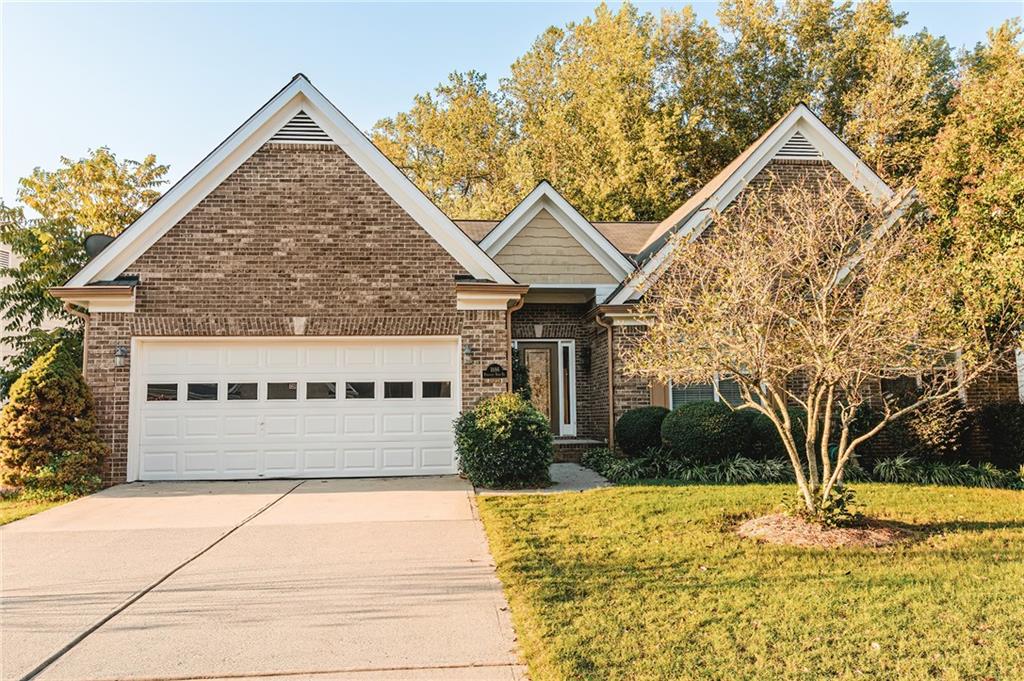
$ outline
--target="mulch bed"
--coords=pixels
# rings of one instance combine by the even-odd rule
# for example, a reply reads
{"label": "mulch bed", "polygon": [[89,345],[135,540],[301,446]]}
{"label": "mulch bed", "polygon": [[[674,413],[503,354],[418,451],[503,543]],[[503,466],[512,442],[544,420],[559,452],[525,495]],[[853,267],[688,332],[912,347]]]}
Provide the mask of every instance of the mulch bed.
{"label": "mulch bed", "polygon": [[740,536],[773,544],[803,547],[837,548],[842,547],[881,547],[909,539],[913,535],[910,531],[881,521],[869,520],[862,520],[856,526],[832,528],[810,523],[800,518],[784,514],[774,514],[746,520],[735,529]]}

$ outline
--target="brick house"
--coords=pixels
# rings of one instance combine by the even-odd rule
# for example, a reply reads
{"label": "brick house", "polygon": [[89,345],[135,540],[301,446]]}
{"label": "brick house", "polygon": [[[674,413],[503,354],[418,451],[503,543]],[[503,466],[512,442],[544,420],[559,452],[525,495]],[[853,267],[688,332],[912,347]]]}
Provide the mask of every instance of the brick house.
{"label": "brick house", "polygon": [[[631,308],[643,293],[643,281],[669,256],[672,235],[700,233],[711,207],[727,205],[743,188],[769,171],[785,178],[820,172],[838,172],[868,195],[887,200],[894,193],[804,106],[797,106],[664,222],[592,223],[544,181],[501,221],[453,221],[428,200],[373,144],[304,77],[299,74],[54,295],[88,311],[85,375],[95,394],[101,429],[112,450],[107,481],[441,474],[457,470],[450,423],[460,411],[510,388],[513,347],[527,367],[535,403],[550,419],[560,457],[571,457],[609,437],[617,417],[634,406],[719,398],[731,389],[727,380],[708,386],[656,386],[622,373],[618,357],[644,330]],[[994,378],[987,397],[1017,398],[1017,376]]]}

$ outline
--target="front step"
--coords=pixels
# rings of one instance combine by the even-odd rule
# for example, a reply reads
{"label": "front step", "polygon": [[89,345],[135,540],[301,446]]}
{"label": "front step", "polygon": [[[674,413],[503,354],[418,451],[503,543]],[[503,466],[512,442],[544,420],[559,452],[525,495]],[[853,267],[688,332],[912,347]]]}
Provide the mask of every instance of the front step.
{"label": "front step", "polygon": [[583,438],[576,438],[572,437],[562,438],[554,438],[554,461],[557,463],[579,463],[583,454],[588,450],[606,446],[606,442],[602,440]]}

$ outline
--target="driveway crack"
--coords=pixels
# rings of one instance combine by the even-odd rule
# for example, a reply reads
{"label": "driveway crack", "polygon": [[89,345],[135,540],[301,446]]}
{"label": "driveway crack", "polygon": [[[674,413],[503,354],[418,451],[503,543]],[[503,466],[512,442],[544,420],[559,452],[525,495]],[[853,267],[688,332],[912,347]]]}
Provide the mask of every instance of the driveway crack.
{"label": "driveway crack", "polygon": [[31,681],[105,624],[181,570],[205,554],[249,522],[262,514],[304,484],[307,480],[302,480],[233,526],[212,542],[142,589],[136,592],[114,609],[81,632],[70,641],[43,661],[20,679],[20,681]]}

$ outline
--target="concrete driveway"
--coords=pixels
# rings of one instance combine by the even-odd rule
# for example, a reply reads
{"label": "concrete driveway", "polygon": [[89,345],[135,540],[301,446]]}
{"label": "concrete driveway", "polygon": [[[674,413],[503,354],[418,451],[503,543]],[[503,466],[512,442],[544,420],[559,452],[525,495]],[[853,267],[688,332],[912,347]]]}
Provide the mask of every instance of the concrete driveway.
{"label": "concrete driveway", "polygon": [[352,679],[521,679],[508,611],[475,509],[470,486],[451,477],[351,480],[196,483],[139,483],[116,487],[0,529],[2,557],[2,679],[21,679],[50,659],[38,679],[209,679],[213,678]]}

